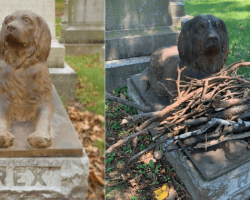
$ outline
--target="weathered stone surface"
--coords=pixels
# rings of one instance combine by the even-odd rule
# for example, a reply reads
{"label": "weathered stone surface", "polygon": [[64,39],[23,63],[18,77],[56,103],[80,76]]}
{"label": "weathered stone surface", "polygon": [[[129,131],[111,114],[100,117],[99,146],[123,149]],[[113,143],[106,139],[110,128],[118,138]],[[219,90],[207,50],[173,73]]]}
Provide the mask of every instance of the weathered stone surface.
{"label": "weathered stone surface", "polygon": [[58,42],[56,39],[51,41],[51,49],[49,55],[47,59],[47,64],[49,68],[64,68],[65,47]]}
{"label": "weathered stone surface", "polygon": [[182,28],[185,23],[186,22],[190,20],[189,18],[184,18],[181,22],[181,26]]}
{"label": "weathered stone surface", "polygon": [[155,27],[157,28],[141,29],[130,30],[116,31],[106,31],[105,45],[106,55],[106,61],[131,58],[133,57],[148,56],[152,54],[157,49],[165,46],[165,47],[173,45],[177,45],[177,41],[179,36],[180,31],[178,31],[173,27]]}
{"label": "weathered stone surface", "polygon": [[64,64],[64,68],[49,68],[50,75],[52,83],[54,84],[59,95],[61,97],[65,100],[75,100],[75,97],[77,76],[74,70],[65,62]]}
{"label": "weathered stone surface", "polygon": [[66,52],[67,54],[74,55],[84,54],[99,53],[101,48],[104,44],[104,4],[104,0],[69,0],[68,5],[68,21],[66,26],[62,29],[61,43],[65,44]]}
{"label": "weathered stone surface", "polygon": [[246,149],[248,144],[246,141],[240,140],[231,140],[233,141],[229,141],[222,144],[222,148],[223,148],[225,152],[225,156],[229,159],[231,159],[242,156],[246,153]]}
{"label": "weathered stone surface", "polygon": [[187,15],[185,13],[185,4],[184,4],[180,2],[172,2],[170,3],[171,15],[173,17],[179,17]]}
{"label": "weathered stone surface", "polygon": [[118,87],[122,87],[127,84],[126,83],[127,79],[133,74],[135,74],[140,73],[140,69],[144,69],[149,66],[150,57],[149,56],[146,56],[142,57],[117,60],[110,61],[105,63],[105,91],[110,92],[114,89]]}
{"label": "weathered stone surface", "polygon": [[87,191],[89,166],[89,162],[86,154],[84,150],[83,157],[70,157],[34,158],[0,158],[0,186],[1,200],[46,200],[62,200],[66,199],[75,200],[85,200]]}
{"label": "weathered stone surface", "polygon": [[210,200],[227,200],[246,199],[250,197],[250,179],[247,177],[250,177],[250,166],[249,162],[243,164],[239,167],[220,176],[220,177],[210,181],[205,181],[197,170],[193,165],[190,160],[186,159],[180,151],[174,151],[176,152],[166,153],[165,155],[168,161],[169,161],[176,171],[178,176],[182,178],[182,182],[183,181],[190,194],[194,200],[199,200],[203,199]]}
{"label": "weathered stone surface", "polygon": [[171,26],[171,16],[169,10],[169,0],[157,0],[153,1],[147,0],[136,0],[138,1],[131,0],[121,1],[123,0],[116,1],[118,0],[105,0],[106,8],[105,23],[106,31],[117,30],[132,29],[145,28],[163,26]]}

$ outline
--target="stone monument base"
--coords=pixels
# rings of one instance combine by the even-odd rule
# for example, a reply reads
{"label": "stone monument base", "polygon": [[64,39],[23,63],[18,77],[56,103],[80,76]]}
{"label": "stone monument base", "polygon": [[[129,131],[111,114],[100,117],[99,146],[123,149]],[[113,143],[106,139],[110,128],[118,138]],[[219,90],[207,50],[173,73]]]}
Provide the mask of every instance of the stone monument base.
{"label": "stone monument base", "polygon": [[[198,152],[192,151],[188,157],[185,153],[178,150],[165,153],[165,157],[174,168],[177,174],[181,178],[193,200],[242,200],[250,197],[250,160],[249,162],[250,154],[250,150],[248,149],[245,155],[229,161],[220,147],[216,147],[215,149],[208,149],[208,152]],[[148,90],[147,93],[141,91],[136,80],[139,80],[139,76],[141,76],[147,71],[145,71],[139,75],[133,75],[127,82],[129,96],[138,104],[142,106],[150,106],[154,111],[161,109],[169,104],[167,101],[167,97],[162,97],[162,99],[152,92],[155,92]],[[157,134],[155,129],[154,129],[149,132],[153,135]],[[162,140],[161,136],[158,140]],[[151,98],[153,94],[154,98]]]}
{"label": "stone monument base", "polygon": [[81,144],[66,112],[53,85],[52,92],[52,97],[54,110],[53,118],[51,124],[51,131],[53,143],[51,147],[44,149],[35,149],[29,146],[27,139],[28,135],[34,132],[34,124],[30,122],[18,122],[10,125],[10,132],[15,136],[14,145],[8,148],[0,148],[0,200],[62,200],[66,199],[75,200],[85,200],[87,191],[88,184],[89,162],[86,153]]}

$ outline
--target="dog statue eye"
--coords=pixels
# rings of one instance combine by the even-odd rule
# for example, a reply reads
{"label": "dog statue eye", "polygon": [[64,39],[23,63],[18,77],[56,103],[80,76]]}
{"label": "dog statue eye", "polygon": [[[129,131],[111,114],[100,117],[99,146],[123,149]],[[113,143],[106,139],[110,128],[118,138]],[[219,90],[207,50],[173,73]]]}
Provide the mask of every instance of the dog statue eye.
{"label": "dog statue eye", "polygon": [[221,24],[218,22],[215,23],[215,28],[218,29],[221,27]]}
{"label": "dog statue eye", "polygon": [[12,18],[8,18],[5,22],[6,25],[10,23],[10,22],[14,20]]}
{"label": "dog statue eye", "polygon": [[23,20],[24,21],[28,23],[30,23],[30,19],[28,17],[24,17]]}
{"label": "dog statue eye", "polygon": [[198,30],[196,31],[199,31],[205,28],[204,24],[199,25],[196,29]]}

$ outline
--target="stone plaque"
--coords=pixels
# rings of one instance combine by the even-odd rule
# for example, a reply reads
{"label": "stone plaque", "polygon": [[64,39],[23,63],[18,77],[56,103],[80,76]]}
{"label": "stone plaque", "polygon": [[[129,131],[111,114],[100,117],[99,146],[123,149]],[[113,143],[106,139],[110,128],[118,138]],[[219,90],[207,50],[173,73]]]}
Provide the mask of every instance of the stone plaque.
{"label": "stone plaque", "polygon": [[49,157],[45,158],[41,157],[29,158],[0,158],[0,200],[20,200],[27,199],[37,200],[56,199],[84,200],[86,195],[88,183],[89,164],[88,157],[83,149],[83,157],[55,157],[51,158]]}
{"label": "stone plaque", "polygon": [[4,167],[0,167],[0,190],[4,190],[8,188],[12,188],[15,190],[21,190],[25,187],[29,187],[32,190],[56,190],[60,191],[61,189],[61,168],[60,166],[56,167],[56,166],[49,167],[31,166],[33,167],[25,166],[13,166],[15,167],[8,168]]}

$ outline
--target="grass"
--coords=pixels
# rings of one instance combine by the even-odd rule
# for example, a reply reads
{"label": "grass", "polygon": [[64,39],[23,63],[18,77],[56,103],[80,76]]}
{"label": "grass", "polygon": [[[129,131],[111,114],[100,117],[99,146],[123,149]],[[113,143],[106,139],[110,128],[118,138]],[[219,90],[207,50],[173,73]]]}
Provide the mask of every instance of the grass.
{"label": "grass", "polygon": [[60,24],[61,22],[61,18],[56,18],[55,20],[57,21],[55,22],[56,24],[55,23],[56,29],[56,37],[60,38],[58,40],[59,42],[61,39],[61,32],[62,28]]}
{"label": "grass", "polygon": [[[65,55],[65,61],[76,71],[78,78],[78,87],[77,91],[76,96],[85,106],[85,110],[88,110],[104,116],[104,88],[105,90],[104,83],[104,63],[99,62],[99,54],[93,55],[87,55],[73,56]],[[62,28],[60,24],[61,22],[61,15],[63,14],[65,1],[60,0],[55,0],[55,6],[56,16],[55,20],[56,26],[56,37],[59,37],[59,42],[61,38],[61,32]],[[101,142],[99,146],[102,146]]]}
{"label": "grass", "polygon": [[[249,33],[250,27],[250,0],[191,0],[189,1],[182,1],[185,5],[186,14],[190,15],[195,16],[202,14],[211,14],[221,19],[225,22],[228,31],[229,41],[229,52],[227,60],[227,65],[239,60],[244,59],[244,61],[250,61],[250,37]],[[239,69],[239,74],[245,73],[246,77],[250,77],[250,70],[242,68]]]}
{"label": "grass", "polygon": [[71,56],[67,55],[65,56],[65,60],[76,72],[78,77],[78,81],[77,98],[86,106],[86,110],[92,111],[98,114],[100,114],[104,116],[104,89],[105,91],[104,82],[104,63],[99,62],[99,55],[97,54],[90,54],[92,55],[87,55]]}
{"label": "grass", "polygon": [[64,10],[64,6],[65,2],[61,0],[55,0],[55,12],[60,12]]}

